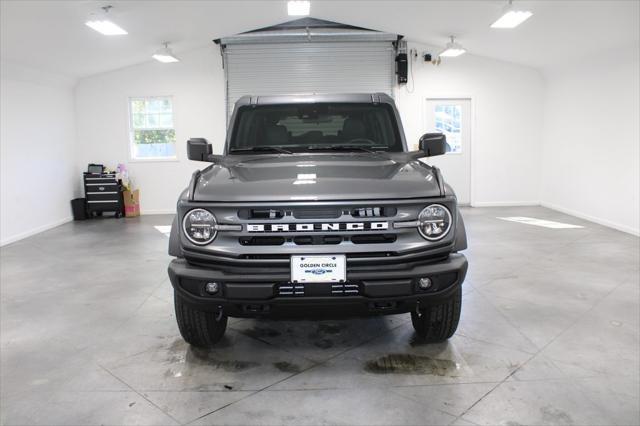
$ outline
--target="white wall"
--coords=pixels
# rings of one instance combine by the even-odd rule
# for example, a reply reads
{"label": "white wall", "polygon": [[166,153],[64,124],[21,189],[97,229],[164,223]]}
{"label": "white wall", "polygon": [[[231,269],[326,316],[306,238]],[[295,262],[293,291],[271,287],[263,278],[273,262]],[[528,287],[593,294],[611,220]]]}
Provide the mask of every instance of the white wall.
{"label": "white wall", "polygon": [[[420,56],[414,64],[415,89],[410,94],[413,84],[411,78],[408,84],[398,90],[397,100],[409,144],[416,143],[421,135],[426,132],[425,120],[426,98],[431,97],[458,97],[471,98],[474,127],[472,134],[472,169],[471,173],[472,205],[479,206],[525,204],[539,204],[540,157],[542,110],[544,83],[541,73],[532,68],[501,61],[466,54],[456,58],[444,58],[440,67],[424,62]],[[439,49],[408,42],[408,48],[415,48],[420,52],[436,53]]]}
{"label": "white wall", "polygon": [[[185,141],[190,137],[202,136],[214,143],[214,151],[221,152],[225,137],[224,90],[224,75],[218,50],[212,46],[181,55],[181,63],[173,64],[148,63],[82,79],[76,89],[79,150],[78,172],[89,162],[104,162],[111,166],[128,160],[128,132],[127,99],[132,96],[159,95],[173,95],[179,162],[128,163],[131,173],[141,192],[142,213],[171,212],[178,194],[186,185],[193,170],[203,166],[187,160]],[[504,62],[466,55],[437,67],[419,62],[414,68],[416,83],[415,91],[409,95],[403,87],[398,90],[398,101],[409,142],[416,141],[425,132],[424,103],[428,96],[468,96],[472,98],[475,115],[474,155],[476,167],[473,172],[476,205],[503,204],[534,204],[539,202],[539,169],[538,165],[543,83],[539,73],[529,68]],[[418,45],[420,51],[430,49]]]}
{"label": "white wall", "polygon": [[[210,47],[180,54],[181,62],[172,64],[161,64],[154,61],[82,79],[76,87],[76,108],[78,139],[77,173],[85,169],[88,163],[102,163],[113,168],[119,163],[127,163],[134,185],[141,190],[141,210],[143,214],[174,212],[179,193],[186,187],[193,171],[207,165],[186,160],[186,141],[191,137],[205,137],[214,145],[214,153],[221,153],[224,144],[225,128],[224,77],[219,50],[212,43]],[[173,99],[178,161],[150,162],[129,162],[129,140],[128,101],[129,97],[171,95]]]}
{"label": "white wall", "polygon": [[70,201],[73,197],[75,161],[74,155],[75,135],[73,82],[63,77],[2,63],[2,74],[0,88],[0,246],[50,228],[71,220]]}
{"label": "white wall", "polygon": [[541,199],[544,205],[634,234],[640,234],[640,84],[639,45],[615,51],[602,56],[544,73],[547,80],[543,153],[542,159],[543,183]]}

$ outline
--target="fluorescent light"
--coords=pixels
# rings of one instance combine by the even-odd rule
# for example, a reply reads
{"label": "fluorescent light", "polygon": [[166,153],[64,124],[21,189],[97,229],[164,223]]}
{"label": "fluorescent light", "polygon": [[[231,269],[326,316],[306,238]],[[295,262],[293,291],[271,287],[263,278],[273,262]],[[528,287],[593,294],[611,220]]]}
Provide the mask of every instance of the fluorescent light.
{"label": "fluorescent light", "polygon": [[293,0],[287,2],[288,15],[293,16],[304,16],[309,15],[310,11],[310,2],[308,1]]}
{"label": "fluorescent light", "polygon": [[533,13],[529,11],[519,11],[511,10],[502,15],[502,16],[491,25],[491,28],[510,29],[516,27],[525,21],[533,15]]}
{"label": "fluorescent light", "polygon": [[100,33],[104,35],[110,36],[115,35],[125,35],[129,33],[114,23],[108,20],[92,20],[85,23],[87,26]]}
{"label": "fluorescent light", "polygon": [[444,57],[456,57],[461,55],[465,53],[466,51],[465,49],[461,48],[447,48],[439,54],[439,56]]}
{"label": "fluorescent light", "polygon": [[164,43],[164,48],[160,49],[156,53],[152,55],[152,58],[162,63],[172,63],[179,62],[179,59],[174,55],[172,51],[169,47],[169,42]]}
{"label": "fluorescent light", "polygon": [[155,53],[157,54],[152,55],[152,58],[160,62],[165,63],[172,63],[179,62],[179,59],[171,55],[166,55]]}
{"label": "fluorescent light", "polygon": [[501,17],[496,20],[491,26],[491,28],[507,29],[511,29],[516,27],[531,17],[533,14],[532,12],[523,10],[517,10],[513,8],[512,0],[510,0],[508,4],[505,8]]}
{"label": "fluorescent light", "polygon": [[104,35],[110,36],[115,35],[124,35],[128,34],[127,31],[122,28],[113,22],[107,19],[107,15],[113,7],[111,6],[106,6],[101,8],[102,12],[97,13],[93,13],[85,23],[89,27],[98,32]]}
{"label": "fluorescent light", "polygon": [[467,51],[460,44],[455,41],[455,36],[450,36],[451,41],[445,46],[445,49],[439,53],[438,57],[456,57],[462,55]]}

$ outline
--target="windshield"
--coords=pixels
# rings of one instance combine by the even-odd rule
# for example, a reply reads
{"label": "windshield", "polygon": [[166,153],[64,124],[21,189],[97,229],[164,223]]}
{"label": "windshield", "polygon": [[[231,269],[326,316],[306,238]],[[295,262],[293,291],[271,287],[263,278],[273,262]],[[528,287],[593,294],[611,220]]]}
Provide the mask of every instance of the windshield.
{"label": "windshield", "polygon": [[250,106],[241,107],[238,111],[228,153],[257,152],[272,153],[276,152],[285,153],[328,150],[381,151],[401,152],[403,149],[393,111],[389,105],[380,104],[317,103],[319,104],[293,104]]}

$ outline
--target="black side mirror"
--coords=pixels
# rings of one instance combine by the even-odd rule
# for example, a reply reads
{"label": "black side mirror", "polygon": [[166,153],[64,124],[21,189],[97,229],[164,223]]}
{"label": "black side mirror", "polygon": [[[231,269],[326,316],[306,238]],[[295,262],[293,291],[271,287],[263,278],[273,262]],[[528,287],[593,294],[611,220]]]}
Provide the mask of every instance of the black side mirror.
{"label": "black side mirror", "polygon": [[427,157],[442,155],[451,150],[446,141],[446,136],[441,133],[426,133],[420,138],[419,143],[419,149],[425,153]]}
{"label": "black side mirror", "polygon": [[208,143],[206,139],[202,138],[192,138],[187,141],[187,154],[189,160],[200,161],[209,161],[208,157],[212,154],[212,145]]}

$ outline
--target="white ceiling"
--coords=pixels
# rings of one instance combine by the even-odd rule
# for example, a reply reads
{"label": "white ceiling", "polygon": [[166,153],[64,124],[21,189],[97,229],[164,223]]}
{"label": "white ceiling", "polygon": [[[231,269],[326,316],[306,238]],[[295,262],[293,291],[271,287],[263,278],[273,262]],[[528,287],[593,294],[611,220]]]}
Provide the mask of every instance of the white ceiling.
{"label": "white ceiling", "polygon": [[[0,12],[0,58],[4,61],[75,77],[82,77],[147,61],[163,41],[170,41],[176,53],[210,45],[213,39],[296,19],[286,14],[286,0],[232,1],[108,1],[76,0],[10,1],[2,0]],[[607,49],[637,45],[640,41],[640,1],[516,0],[515,4],[534,11],[534,16],[515,30],[495,30],[488,27],[499,15],[507,0],[431,1],[341,1],[311,0],[311,17],[402,34],[409,40],[437,46],[444,45],[449,34],[454,34],[471,53],[544,69],[593,54],[595,59]],[[89,13],[108,3],[113,5],[112,19],[129,32],[127,36],[105,37],[83,25]]]}

